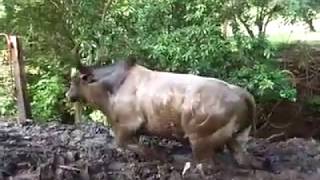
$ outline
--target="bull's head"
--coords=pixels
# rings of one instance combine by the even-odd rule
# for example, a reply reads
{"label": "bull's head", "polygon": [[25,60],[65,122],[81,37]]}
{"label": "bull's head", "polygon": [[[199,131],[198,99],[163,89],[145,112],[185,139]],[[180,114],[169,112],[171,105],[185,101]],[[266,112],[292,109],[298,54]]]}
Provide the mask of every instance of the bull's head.
{"label": "bull's head", "polygon": [[95,82],[94,76],[92,71],[90,68],[86,67],[80,67],[78,72],[74,69],[72,69],[71,74],[71,80],[70,87],[66,94],[66,97],[72,102],[80,101],[81,100],[87,100],[88,97],[87,97],[89,89],[90,84]]}
{"label": "bull's head", "polygon": [[74,69],[71,76],[71,85],[67,93],[66,92],[66,97],[72,102],[83,100],[89,102],[97,100],[101,100],[101,96],[106,97],[110,94],[115,93],[120,87],[126,78],[130,69],[135,65],[135,58],[130,57],[124,61],[120,61],[111,65],[100,67],[87,67],[80,64],[79,66],[79,70],[77,73]]}

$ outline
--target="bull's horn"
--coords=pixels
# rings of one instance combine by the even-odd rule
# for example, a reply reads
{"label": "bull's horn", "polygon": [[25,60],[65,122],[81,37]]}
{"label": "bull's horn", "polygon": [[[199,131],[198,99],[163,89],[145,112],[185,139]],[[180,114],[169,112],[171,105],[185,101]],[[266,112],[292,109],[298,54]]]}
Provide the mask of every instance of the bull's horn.
{"label": "bull's horn", "polygon": [[76,68],[71,68],[71,77],[74,77],[75,76],[77,72]]}

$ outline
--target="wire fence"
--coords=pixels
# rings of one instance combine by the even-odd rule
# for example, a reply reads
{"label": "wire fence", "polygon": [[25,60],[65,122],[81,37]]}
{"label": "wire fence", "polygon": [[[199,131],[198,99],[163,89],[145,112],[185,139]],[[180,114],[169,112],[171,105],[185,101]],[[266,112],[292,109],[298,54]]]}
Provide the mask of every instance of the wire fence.
{"label": "wire fence", "polygon": [[17,110],[16,104],[15,87],[15,83],[13,73],[13,66],[12,61],[9,60],[9,51],[6,47],[7,47],[5,43],[4,46],[1,46],[4,44],[1,44],[0,48],[1,47],[5,48],[0,50],[0,117],[9,116],[16,116]]}

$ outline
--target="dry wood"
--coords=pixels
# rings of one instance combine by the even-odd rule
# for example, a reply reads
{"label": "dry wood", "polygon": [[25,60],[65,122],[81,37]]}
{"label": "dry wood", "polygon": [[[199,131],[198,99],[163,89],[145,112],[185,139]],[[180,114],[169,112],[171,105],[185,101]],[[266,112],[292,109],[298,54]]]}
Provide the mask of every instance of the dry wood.
{"label": "dry wood", "polygon": [[59,168],[65,170],[75,171],[80,172],[81,170],[77,168],[70,166],[60,165]]}

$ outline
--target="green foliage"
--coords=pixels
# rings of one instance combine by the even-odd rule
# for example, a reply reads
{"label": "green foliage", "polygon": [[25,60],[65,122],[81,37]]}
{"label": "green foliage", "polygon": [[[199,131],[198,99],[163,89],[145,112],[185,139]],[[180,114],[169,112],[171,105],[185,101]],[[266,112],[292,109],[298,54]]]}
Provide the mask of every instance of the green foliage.
{"label": "green foliage", "polygon": [[11,116],[15,115],[17,111],[16,110],[16,103],[12,97],[13,96],[8,95],[8,92],[5,92],[3,88],[0,88],[0,116]]}
{"label": "green foliage", "polygon": [[[59,5],[65,2],[57,1],[45,1],[41,0],[23,1],[18,1],[2,0],[5,7],[6,16],[0,19],[1,25],[6,24],[3,27],[3,32],[12,32],[21,36],[26,63],[26,69],[28,81],[28,88],[30,95],[33,116],[37,119],[41,119],[46,120],[59,118],[66,109],[64,101],[64,94],[66,83],[63,78],[69,72],[66,72],[72,62],[73,57],[72,50],[74,43],[71,30],[68,23],[68,19],[60,18],[65,16],[69,17],[67,13],[72,13],[72,11],[63,11],[67,9],[59,8]],[[9,107],[5,111],[10,112]]]}
{"label": "green foliage", "polygon": [[214,67],[223,66],[224,59],[228,51],[229,51],[227,43],[221,38],[220,33],[214,26],[197,26],[192,26],[181,29],[175,31],[169,34],[165,33],[164,34],[160,34],[154,42],[149,42],[150,44],[145,43],[144,48],[149,51],[151,55],[150,57],[158,60],[158,68],[169,71],[182,72],[186,72],[196,74],[208,75],[209,74],[213,75],[220,72],[211,68]]}
{"label": "green foliage", "polygon": [[4,54],[1,54],[0,57],[0,70],[1,68],[0,77],[0,116],[14,116],[17,111],[16,107],[16,103],[14,95],[14,83],[11,75],[11,71],[10,67],[6,62],[5,64],[6,60],[4,58]]}
{"label": "green foliage", "polygon": [[[137,32],[132,37],[134,40],[132,44],[137,50],[143,53],[150,58],[149,65],[157,69],[178,72],[185,72],[197,74],[213,74],[218,73],[211,67],[223,66],[224,58],[229,50],[227,41],[222,36],[219,27],[221,23],[218,18],[218,15],[212,13],[218,10],[219,5],[213,5],[197,2],[190,2],[183,4],[178,1],[163,1],[157,6],[153,6],[159,1],[145,1],[132,5],[132,9],[131,18],[135,20],[133,24]],[[144,4],[143,8],[140,7],[141,3]],[[158,18],[160,16],[163,18]]]}
{"label": "green foliage", "polygon": [[[267,26],[270,22],[272,20],[279,16],[284,8],[283,3],[285,0],[227,0],[224,5],[222,12],[224,20],[228,20],[232,21],[233,25],[234,31],[239,31],[241,25],[243,26],[250,37],[253,38],[265,36]],[[255,33],[255,27],[258,30]]]}
{"label": "green foliage", "polygon": [[61,96],[65,90],[63,86],[63,82],[61,82],[61,78],[60,77],[55,75],[49,76],[46,74],[41,77],[39,81],[32,86],[31,85],[31,89],[32,97],[33,97],[31,107],[36,119],[40,119],[49,120],[54,118],[59,117],[59,115],[57,109],[59,108],[58,106],[62,104],[62,100]]}
{"label": "green foliage", "polygon": [[299,21],[303,21],[307,23],[308,24],[311,31],[316,31],[313,24],[313,20],[320,11],[320,4],[319,0],[286,0],[286,9],[281,13],[283,13],[283,17],[289,22],[293,23]]}
{"label": "green foliage", "polygon": [[247,87],[257,98],[259,102],[267,102],[274,101],[280,99],[286,99],[291,101],[295,101],[296,95],[296,89],[290,84],[288,75],[277,69],[276,67],[268,66],[264,64],[258,64],[253,67],[243,67],[238,71],[234,72],[231,77],[231,81],[244,87]]}
{"label": "green foliage", "polygon": [[320,96],[318,95],[313,96],[312,98],[310,98],[306,101],[306,105],[311,108],[311,109],[316,111],[319,112],[320,112]]}
{"label": "green foliage", "polygon": [[[234,39],[227,39],[223,38],[220,30],[221,21],[219,21],[220,16],[211,16],[203,12],[220,11],[213,8],[221,6],[202,6],[198,4],[186,3],[185,8],[181,16],[185,18],[179,21],[179,26],[172,26],[171,24],[176,21],[172,19],[173,15],[166,19],[168,11],[170,11],[169,4],[157,7],[153,6],[148,7],[148,2],[144,2],[146,9],[151,8],[147,13],[138,13],[145,8],[137,10],[132,13],[139,16],[136,21],[142,32],[138,32],[138,38],[140,43],[134,47],[141,47],[142,51],[155,61],[152,65],[159,69],[178,72],[185,72],[203,75],[208,75],[228,80],[247,88],[256,95],[260,101],[273,101],[279,99],[295,100],[296,91],[290,82],[290,76],[280,71],[279,67],[276,61],[272,59],[274,55],[274,50],[269,42],[265,40],[263,36],[259,38],[249,38],[240,34],[235,34]],[[270,10],[275,11],[275,4],[265,2],[265,4],[253,4],[256,6],[271,6]],[[161,21],[154,19],[147,21],[152,17],[156,17],[155,13],[163,17]],[[201,7],[194,11],[188,11],[188,7]],[[187,17],[196,17],[195,20],[189,21]]]}
{"label": "green foliage", "polygon": [[233,66],[229,71],[228,79],[232,82],[246,88],[255,95],[258,101],[262,103],[267,102],[274,101],[280,99],[285,99],[291,101],[295,101],[297,91],[291,82],[291,74],[279,69],[279,63],[274,60],[273,57],[275,53],[275,50],[268,41],[262,38],[254,39],[248,39],[242,36],[235,36],[235,45],[237,50],[234,54],[233,60],[232,64],[240,66]]}
{"label": "green foliage", "polygon": [[100,112],[102,111],[95,110],[93,111],[89,114],[90,120],[91,118],[94,122],[98,122],[103,124],[107,126],[108,124],[109,126],[107,119],[103,113]]}

